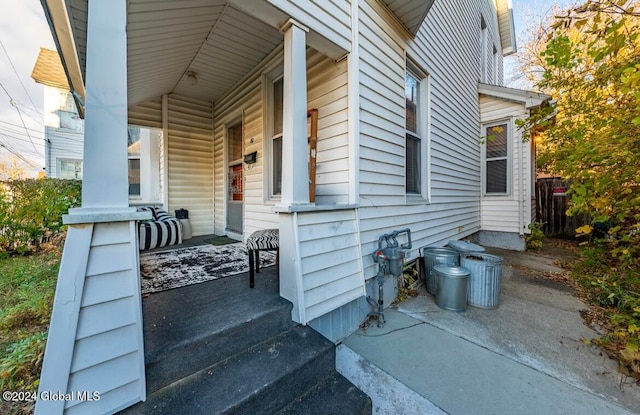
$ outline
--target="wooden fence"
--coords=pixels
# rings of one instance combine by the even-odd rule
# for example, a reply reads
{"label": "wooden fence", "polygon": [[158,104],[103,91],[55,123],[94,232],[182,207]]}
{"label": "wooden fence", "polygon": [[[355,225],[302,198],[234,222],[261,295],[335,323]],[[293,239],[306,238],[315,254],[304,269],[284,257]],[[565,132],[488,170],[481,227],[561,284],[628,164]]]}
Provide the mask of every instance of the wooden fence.
{"label": "wooden fence", "polygon": [[575,238],[575,230],[579,227],[591,222],[586,215],[581,215],[567,216],[566,213],[569,207],[570,196],[565,192],[569,189],[570,182],[557,178],[543,178],[536,181],[536,211],[537,221],[543,223],[542,229],[545,236],[565,238]]}

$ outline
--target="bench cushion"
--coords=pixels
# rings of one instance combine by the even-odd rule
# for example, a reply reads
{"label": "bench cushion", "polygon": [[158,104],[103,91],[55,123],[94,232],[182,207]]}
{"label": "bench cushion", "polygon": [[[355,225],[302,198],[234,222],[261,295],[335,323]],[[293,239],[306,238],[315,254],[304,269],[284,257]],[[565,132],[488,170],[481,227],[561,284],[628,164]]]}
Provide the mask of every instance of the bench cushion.
{"label": "bench cushion", "polygon": [[247,240],[246,244],[248,250],[273,250],[279,248],[279,229],[263,229],[255,232],[251,234]]}

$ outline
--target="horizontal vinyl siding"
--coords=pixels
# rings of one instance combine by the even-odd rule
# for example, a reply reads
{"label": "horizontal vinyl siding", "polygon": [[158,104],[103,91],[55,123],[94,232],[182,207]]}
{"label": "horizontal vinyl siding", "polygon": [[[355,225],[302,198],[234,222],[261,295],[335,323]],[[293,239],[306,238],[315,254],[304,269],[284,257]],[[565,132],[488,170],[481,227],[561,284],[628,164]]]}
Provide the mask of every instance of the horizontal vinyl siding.
{"label": "horizontal vinyl siding", "polygon": [[[480,75],[480,27],[481,13],[488,21],[491,42],[497,37],[495,11],[488,1],[479,0],[471,1],[456,0],[449,2],[435,2],[415,38],[409,41],[392,23],[392,18],[374,1],[361,2],[360,25],[360,115],[360,200],[361,236],[366,279],[373,277],[377,269],[369,255],[377,246],[378,237],[395,229],[410,227],[414,246],[410,256],[414,259],[420,246],[443,245],[450,239],[458,239],[480,230],[481,219],[480,212],[480,136],[477,85]],[[431,171],[431,203],[405,203],[405,99],[404,94],[405,52],[428,74],[430,83],[430,135],[431,157],[428,161]]]}
{"label": "horizontal vinyl siding", "polygon": [[128,112],[128,123],[131,125],[162,129],[162,97],[157,98],[144,103],[129,107]]}
{"label": "horizontal vinyl siding", "polygon": [[[275,201],[265,201],[268,197],[264,184],[269,165],[264,156],[264,130],[262,87],[262,72],[268,72],[282,65],[283,53],[276,53],[273,57],[262,64],[263,71],[257,70],[253,76],[247,79],[224,100],[215,105],[214,153],[215,157],[215,233],[225,233],[225,201],[226,171],[224,152],[225,125],[243,115],[244,123],[244,145],[243,154],[258,151],[257,163],[244,166],[245,185],[244,190],[244,200],[243,233],[245,238],[257,229],[278,228],[278,215],[272,212]],[[318,109],[318,127],[316,187],[316,205],[348,203],[348,160],[347,73],[346,60],[337,63],[312,49],[307,50],[307,80],[308,108]]]}
{"label": "horizontal vinyl siding", "polygon": [[183,208],[189,210],[189,217],[194,236],[213,233],[213,207],[214,203],[213,188],[213,152],[212,111],[211,104],[171,94],[168,98],[168,133],[166,149],[168,156],[168,178],[169,212]]}
{"label": "horizontal vinyl siding", "polygon": [[364,280],[363,280],[357,218],[354,210],[305,213],[298,213],[299,250],[302,271],[305,312],[306,321],[312,320],[344,305],[364,295]]}
{"label": "horizontal vinyl siding", "polygon": [[509,196],[482,196],[482,230],[520,233],[520,210],[524,209],[523,213],[524,227],[530,222],[530,193],[527,186],[531,186],[529,176],[531,171],[530,158],[530,143],[522,143],[522,132],[515,127],[514,119],[523,119],[528,115],[523,104],[486,96],[479,97],[482,124],[505,121],[511,125],[511,187]]}
{"label": "horizontal vinyl siding", "polygon": [[67,393],[78,391],[100,391],[100,402],[67,401],[65,414],[107,412],[140,399],[144,391],[144,376],[143,372],[144,356],[141,340],[141,313],[137,255],[137,249],[130,243],[135,225],[128,222],[117,222],[94,225],[81,302]]}
{"label": "horizontal vinyl siding", "polygon": [[50,140],[49,147],[49,153],[47,163],[50,168],[49,173],[49,177],[58,177],[59,160],[83,160],[83,156],[84,132],[76,132],[50,127],[45,127],[45,137]]}
{"label": "horizontal vinyl siding", "polygon": [[350,13],[350,1],[338,0],[270,0],[268,1],[298,21],[307,26],[312,30],[345,50],[349,51],[351,42]]}

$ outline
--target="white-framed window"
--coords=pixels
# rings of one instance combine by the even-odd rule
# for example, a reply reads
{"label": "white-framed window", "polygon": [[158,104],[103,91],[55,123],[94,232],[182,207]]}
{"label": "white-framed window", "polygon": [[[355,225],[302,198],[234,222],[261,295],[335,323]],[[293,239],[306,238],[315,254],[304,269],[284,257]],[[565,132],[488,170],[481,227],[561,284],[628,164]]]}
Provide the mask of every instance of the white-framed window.
{"label": "white-framed window", "polygon": [[483,186],[485,195],[510,195],[511,147],[511,129],[509,121],[501,121],[490,124],[483,125],[484,139],[485,142],[483,156],[484,165]]}
{"label": "white-framed window", "polygon": [[405,189],[407,196],[415,196],[428,199],[427,191],[428,187],[427,169],[429,149],[428,129],[429,121],[429,78],[413,61],[407,60],[407,67],[405,75],[405,100],[406,104],[405,115]]}
{"label": "white-framed window", "polygon": [[58,178],[63,179],[69,179],[82,180],[82,160],[74,159],[58,159]]}
{"label": "white-framed window", "polygon": [[489,70],[488,47],[489,38],[488,35],[488,30],[486,22],[483,16],[481,16],[481,49],[480,53],[481,65],[481,82],[485,83],[489,83]]}
{"label": "white-framed window", "polygon": [[159,129],[134,126],[129,126],[127,139],[128,145],[128,168],[129,200],[148,202],[158,202],[162,200],[160,192],[160,159],[159,155],[162,137],[162,131]]}
{"label": "white-framed window", "polygon": [[266,160],[265,173],[265,189],[268,190],[264,197],[268,200],[275,200],[279,199],[282,191],[282,148],[283,126],[283,79],[281,71],[263,76],[263,93],[266,103],[264,111],[264,130],[265,134],[264,151],[264,155]]}

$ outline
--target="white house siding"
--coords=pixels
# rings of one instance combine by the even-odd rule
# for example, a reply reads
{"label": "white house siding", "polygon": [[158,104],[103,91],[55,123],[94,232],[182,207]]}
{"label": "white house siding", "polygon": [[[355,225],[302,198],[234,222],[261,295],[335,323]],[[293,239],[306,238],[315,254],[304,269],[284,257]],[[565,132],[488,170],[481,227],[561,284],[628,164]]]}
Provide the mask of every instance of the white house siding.
{"label": "white house siding", "polygon": [[343,49],[349,52],[351,41],[350,14],[350,1],[340,0],[270,0],[268,1],[295,19],[306,25],[312,30]]}
{"label": "white house siding", "polygon": [[[416,36],[413,40],[387,16],[387,11],[374,1],[362,1],[360,17],[361,96],[360,125],[360,210],[365,278],[372,278],[377,271],[370,254],[376,248],[379,235],[408,226],[411,230],[414,246],[413,259],[419,247],[444,244],[448,240],[464,237],[480,230],[480,139],[477,83],[480,78],[481,13],[487,22],[490,41],[499,45],[495,9],[492,2],[479,0],[471,1],[456,0],[447,2],[435,2]],[[430,178],[431,203],[405,203],[404,165],[405,103],[404,94],[405,52],[430,76],[431,135]]]}
{"label": "white house siding", "polygon": [[61,160],[83,160],[83,151],[84,133],[71,131],[64,129],[46,126],[45,129],[45,137],[48,141],[44,144],[47,150],[45,155],[47,159],[45,164],[48,166],[47,172],[47,177],[59,177],[58,167]]}
{"label": "white house siding", "polygon": [[211,104],[204,102],[175,95],[168,95],[168,134],[165,138],[166,142],[168,178],[168,208],[170,212],[183,208],[189,210],[189,217],[194,236],[213,233],[213,208],[214,204],[213,191],[213,125]]}
{"label": "white house siding", "polygon": [[[144,359],[137,247],[132,247],[136,240],[136,222],[107,223],[71,225],[64,249],[74,249],[77,254],[72,260],[65,256],[61,265],[45,360],[48,370],[43,372],[40,387],[42,391],[60,391],[72,393],[87,391],[100,393],[99,401],[72,400],[55,402],[41,401],[38,406],[38,414],[58,413],[55,407],[64,405],[66,414],[104,413],[125,407],[145,397]],[[120,261],[114,262],[112,257],[119,257]]]}
{"label": "white house siding", "polygon": [[305,323],[327,313],[364,295],[364,287],[362,277],[362,266],[357,213],[353,208],[346,210],[298,213],[298,228],[299,250],[303,279],[302,286],[304,299],[305,313]]}
{"label": "white house siding", "polygon": [[[215,126],[214,132],[215,162],[215,233],[225,233],[225,180],[224,153],[225,125],[241,116],[244,120],[244,154],[258,151],[257,163],[244,166],[245,173],[243,232],[245,238],[257,229],[278,228],[278,216],[271,211],[276,201],[265,201],[268,197],[263,175],[267,166],[264,159],[262,73],[268,73],[281,65],[283,54],[276,51],[233,91],[219,103],[215,104],[214,112]],[[348,202],[348,178],[347,71],[346,60],[337,63],[309,47],[307,53],[307,85],[308,107],[318,109],[318,131],[316,189],[316,205],[326,205]]]}
{"label": "white house siding", "polygon": [[481,200],[482,220],[482,230],[516,233],[520,234],[531,221],[530,191],[531,181],[529,177],[531,170],[531,149],[529,143],[522,143],[522,132],[513,124],[516,119],[523,119],[527,117],[527,111],[522,103],[518,103],[486,96],[480,96],[481,124],[504,121],[510,124],[512,133],[511,148],[511,194],[507,196],[483,196]]}

